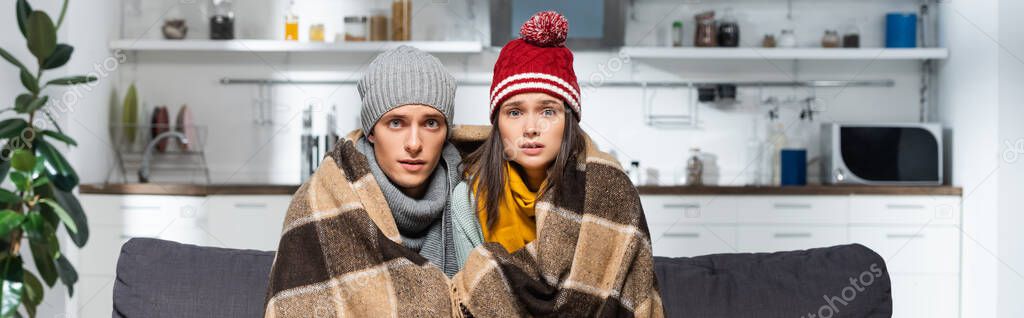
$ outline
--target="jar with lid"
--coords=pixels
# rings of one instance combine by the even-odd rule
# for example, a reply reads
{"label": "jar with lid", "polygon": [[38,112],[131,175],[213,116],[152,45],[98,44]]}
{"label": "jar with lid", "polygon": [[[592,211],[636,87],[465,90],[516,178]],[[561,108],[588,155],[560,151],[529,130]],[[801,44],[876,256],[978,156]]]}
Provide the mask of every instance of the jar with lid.
{"label": "jar with lid", "polygon": [[385,10],[381,9],[372,10],[369,20],[369,41],[386,41],[389,39],[388,32],[388,18]]}
{"label": "jar with lid", "polygon": [[825,48],[836,48],[840,47],[840,39],[837,30],[826,30],[822,39],[821,45]]}
{"label": "jar with lid", "polygon": [[777,43],[778,47],[787,48],[795,48],[797,45],[797,38],[792,29],[783,29]]}
{"label": "jar with lid", "polygon": [[714,18],[716,12],[712,11],[701,13],[695,16],[696,22],[696,33],[694,41],[694,46],[699,47],[713,47],[717,46],[717,31]]}
{"label": "jar with lid", "polygon": [[391,41],[407,41],[411,40],[411,30],[412,0],[393,0],[392,5],[392,9],[391,30],[392,32]]}
{"label": "jar with lid", "polygon": [[740,39],[740,28],[737,19],[733,16],[731,8],[725,10],[725,13],[722,18],[718,21],[717,39],[719,47],[738,47]]}
{"label": "jar with lid", "polygon": [[762,47],[767,48],[773,48],[777,46],[777,42],[775,36],[772,34],[765,34],[763,39],[762,42]]}
{"label": "jar with lid", "polygon": [[234,16],[232,0],[212,0],[211,4],[213,13],[210,17],[210,39],[217,40],[229,40],[235,38],[234,21]]}
{"label": "jar with lid", "polygon": [[325,42],[325,28],[324,24],[320,23],[315,23],[310,26],[309,37],[309,42]]}
{"label": "jar with lid", "polygon": [[364,16],[344,16],[345,41],[350,42],[361,42],[367,40],[367,18]]}
{"label": "jar with lid", "polygon": [[698,148],[691,148],[690,153],[690,157],[687,161],[687,176],[686,185],[691,186],[699,186],[703,184],[702,180],[703,170],[703,162],[701,158],[700,149]]}

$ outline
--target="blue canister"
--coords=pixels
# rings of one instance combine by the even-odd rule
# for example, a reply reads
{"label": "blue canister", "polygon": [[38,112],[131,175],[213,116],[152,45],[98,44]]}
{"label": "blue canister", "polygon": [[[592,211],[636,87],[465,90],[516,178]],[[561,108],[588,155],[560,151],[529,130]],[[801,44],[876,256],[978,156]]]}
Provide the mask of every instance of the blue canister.
{"label": "blue canister", "polygon": [[913,48],[917,47],[917,15],[913,13],[888,13],[886,17],[886,48]]}
{"label": "blue canister", "polygon": [[780,155],[780,175],[780,183],[784,186],[791,186],[795,185],[799,186],[806,185],[806,171],[807,153],[805,149],[782,149]]}

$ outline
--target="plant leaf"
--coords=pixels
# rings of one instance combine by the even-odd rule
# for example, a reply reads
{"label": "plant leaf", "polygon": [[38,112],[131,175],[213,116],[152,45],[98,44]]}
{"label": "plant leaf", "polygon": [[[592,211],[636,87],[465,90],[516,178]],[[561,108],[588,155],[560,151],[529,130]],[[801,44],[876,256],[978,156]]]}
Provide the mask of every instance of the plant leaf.
{"label": "plant leaf", "polygon": [[[7,175],[10,169],[10,160],[4,160],[0,159],[0,181],[1,181],[7,178]],[[1,203],[4,200],[0,200]]]}
{"label": "plant leaf", "polygon": [[25,149],[16,149],[13,153],[11,159],[13,168],[18,171],[25,172],[31,172],[36,163],[36,158],[32,151]]}
{"label": "plant leaf", "polygon": [[31,186],[34,188],[37,187],[51,183],[50,182],[50,180],[44,175],[38,177],[34,179]]}
{"label": "plant leaf", "polygon": [[3,275],[2,287],[0,287],[0,293],[2,293],[2,297],[0,297],[0,316],[9,317],[15,314],[19,305],[21,304],[21,298],[24,286],[22,281],[24,277],[21,257],[9,257],[3,260],[3,266],[2,277]]}
{"label": "plant leaf", "polygon": [[0,237],[7,237],[11,230],[22,227],[21,224],[24,220],[24,215],[21,214],[9,209],[4,210],[0,211]]}
{"label": "plant leaf", "polygon": [[28,106],[33,100],[32,94],[24,93],[16,97],[15,104],[14,108],[16,112],[24,113]]}
{"label": "plant leaf", "polygon": [[27,191],[29,183],[28,178],[23,172],[17,171],[13,171],[15,172],[10,173],[10,179],[19,191]]}
{"label": "plant leaf", "polygon": [[47,70],[52,69],[58,68],[64,65],[69,61],[74,50],[72,46],[65,44],[61,43],[56,46],[54,51],[43,63],[42,67]]}
{"label": "plant leaf", "polygon": [[52,54],[56,47],[56,30],[53,21],[45,12],[36,10],[32,12],[28,17],[27,28],[28,50],[40,61],[40,65]]}
{"label": "plant leaf", "polygon": [[39,89],[38,87],[38,83],[36,79],[33,75],[28,72],[28,70],[24,68],[20,70],[19,76],[20,74],[20,79],[24,87],[31,92],[37,93]]}
{"label": "plant leaf", "polygon": [[45,105],[48,100],[49,96],[43,96],[41,97],[36,99],[29,103],[26,107],[23,113],[30,113],[37,110]]}
{"label": "plant leaf", "polygon": [[79,177],[73,168],[56,148],[41,138],[37,138],[34,142],[34,147],[37,155],[45,160],[46,166],[45,172],[48,178],[55,184],[58,189],[66,191],[71,191],[79,182]]}
{"label": "plant leaf", "polygon": [[60,278],[62,282],[67,288],[69,297],[73,295],[73,288],[75,284],[79,279],[77,271],[67,258],[61,253],[56,260],[56,265]]}
{"label": "plant leaf", "polygon": [[77,146],[76,141],[72,138],[60,132],[56,131],[48,130],[41,131],[42,135],[47,136],[62,142],[71,146]]}
{"label": "plant leaf", "polygon": [[31,6],[27,2],[26,0],[17,0],[16,9],[16,14],[19,28],[22,34],[27,37],[27,24],[28,18],[32,10]]}
{"label": "plant leaf", "polygon": [[20,118],[12,118],[0,121],[0,139],[8,139],[13,138],[17,136],[22,133],[22,131],[28,127],[28,123],[24,119]]}
{"label": "plant leaf", "polygon": [[[21,199],[19,196],[8,190],[0,188],[0,203],[4,203],[8,204],[15,203],[19,202]],[[4,235],[0,235],[1,238]]]}
{"label": "plant leaf", "polygon": [[97,77],[93,76],[70,76],[72,77],[67,77],[50,80],[46,85],[74,85],[87,83],[92,82],[97,80]]}
{"label": "plant leaf", "polygon": [[0,56],[1,56],[6,60],[21,70],[26,70],[27,72],[27,68],[19,61],[12,55],[4,49],[0,48]]}
{"label": "plant leaf", "polygon": [[48,198],[44,198],[39,200],[40,202],[49,206],[53,210],[68,229],[69,231],[73,233],[77,232],[77,227],[74,220],[72,218],[63,208],[60,204],[53,200]]}
{"label": "plant leaf", "polygon": [[57,271],[54,263],[55,255],[51,252],[52,248],[51,244],[56,243],[55,229],[44,218],[38,211],[30,211],[27,215],[26,219],[22,227],[29,239],[31,253],[36,264],[37,269],[40,275],[48,286],[52,287],[57,279]]}
{"label": "plant leaf", "polygon": [[[71,216],[78,231],[74,232],[68,231],[69,235],[76,246],[83,247],[89,239],[89,229],[87,217],[78,199],[70,192],[59,190],[52,183],[35,188],[35,192],[42,197],[51,198],[55,201]],[[50,206],[43,205],[41,209],[45,216],[48,214],[55,215]]]}
{"label": "plant leaf", "polygon": [[24,271],[23,284],[24,282],[23,304],[30,317],[35,317],[36,309],[43,299],[44,291],[41,283],[37,277],[29,271]]}

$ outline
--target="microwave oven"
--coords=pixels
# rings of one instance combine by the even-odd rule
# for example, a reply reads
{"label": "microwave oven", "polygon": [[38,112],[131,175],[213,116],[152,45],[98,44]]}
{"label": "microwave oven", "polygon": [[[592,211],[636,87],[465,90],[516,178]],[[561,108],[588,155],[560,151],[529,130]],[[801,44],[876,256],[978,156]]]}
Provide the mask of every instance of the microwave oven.
{"label": "microwave oven", "polygon": [[939,124],[927,123],[883,124],[828,123],[822,125],[821,139],[822,143],[822,184],[908,185],[943,185],[943,146],[942,129]]}

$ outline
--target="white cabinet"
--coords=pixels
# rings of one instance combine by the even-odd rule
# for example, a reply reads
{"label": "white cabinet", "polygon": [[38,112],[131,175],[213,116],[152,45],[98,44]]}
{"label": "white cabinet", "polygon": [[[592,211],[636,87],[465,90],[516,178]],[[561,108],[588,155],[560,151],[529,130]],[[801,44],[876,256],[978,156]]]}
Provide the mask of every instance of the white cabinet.
{"label": "white cabinet", "polygon": [[848,195],[713,195],[699,196],[643,195],[641,200],[651,233],[653,249],[655,256],[686,257],[722,253],[789,251],[854,243],[862,244],[872,249],[885,260],[892,282],[894,317],[959,317],[960,232],[958,228],[961,219],[960,196]]}
{"label": "white cabinet", "polygon": [[209,228],[213,240],[209,245],[214,246],[239,249],[276,250],[287,209],[291,200],[291,196],[283,195],[262,196],[254,195],[231,195],[229,196],[211,196],[206,206]]}

